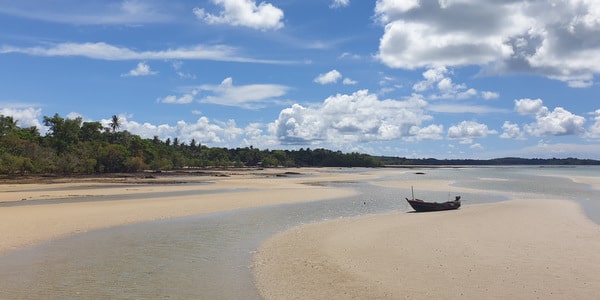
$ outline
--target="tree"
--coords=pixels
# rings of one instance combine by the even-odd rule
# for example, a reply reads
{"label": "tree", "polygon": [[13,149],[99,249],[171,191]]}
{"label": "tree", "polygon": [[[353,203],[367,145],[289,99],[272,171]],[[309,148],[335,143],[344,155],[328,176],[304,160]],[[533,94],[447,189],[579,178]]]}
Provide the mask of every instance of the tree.
{"label": "tree", "polygon": [[10,116],[5,116],[0,114],[0,137],[6,136],[17,129],[17,122]]}
{"label": "tree", "polygon": [[18,156],[12,155],[8,153],[3,153],[5,154],[0,154],[0,173],[11,175],[18,172],[22,174],[33,169],[33,165],[30,159],[25,157]]}
{"label": "tree", "polygon": [[99,150],[99,162],[102,166],[103,172],[123,172],[127,170],[126,166],[128,155],[128,150],[124,146],[116,144],[109,144]]}
{"label": "tree", "polygon": [[113,133],[117,131],[121,126],[120,118],[116,115],[113,115],[111,119],[111,123],[109,125],[113,132]]}
{"label": "tree", "polygon": [[102,124],[99,122],[83,122],[82,126],[80,131],[79,138],[82,141],[100,141],[101,139]]}
{"label": "tree", "polygon": [[79,138],[79,133],[81,128],[82,118],[78,117],[74,119],[64,119],[57,114],[56,114],[51,118],[44,115],[44,124],[50,128],[49,137],[50,135],[50,142],[51,146],[55,148],[58,153],[62,153],[68,149],[68,147],[78,142]]}

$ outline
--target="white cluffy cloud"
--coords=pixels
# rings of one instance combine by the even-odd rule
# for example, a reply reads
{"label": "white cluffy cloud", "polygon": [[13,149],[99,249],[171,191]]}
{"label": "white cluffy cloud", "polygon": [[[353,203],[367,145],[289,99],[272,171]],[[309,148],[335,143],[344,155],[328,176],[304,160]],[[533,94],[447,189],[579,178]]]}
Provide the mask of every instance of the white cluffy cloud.
{"label": "white cluffy cloud", "polygon": [[484,138],[488,135],[498,133],[494,130],[490,130],[487,125],[473,121],[463,121],[457,125],[451,126],[448,130],[448,138],[453,139],[457,139],[463,144],[473,144],[475,138]]}
{"label": "white cluffy cloud", "polygon": [[511,121],[505,121],[502,127],[503,131],[503,132],[500,136],[500,138],[521,140],[525,139],[524,133],[521,130],[518,124],[510,122]]}
{"label": "white cluffy cloud", "polygon": [[139,62],[141,63],[138,63],[136,68],[129,71],[128,73],[122,74],[122,76],[127,77],[133,77],[146,76],[155,75],[159,73],[155,71],[152,71],[149,65],[144,62]]}
{"label": "white cluffy cloud", "polygon": [[[254,109],[264,107],[266,102],[278,102],[280,97],[286,94],[290,87],[274,84],[255,84],[235,86],[231,77],[227,77],[218,85],[202,85],[194,88],[180,96],[170,95],[158,100],[158,102],[164,103],[181,104],[185,104],[190,103],[196,100],[202,103],[209,103],[227,106],[233,106],[250,109]],[[207,95],[202,98],[197,99],[197,95],[201,93],[206,94],[210,93],[212,95]]]}
{"label": "white cluffy cloud", "polygon": [[340,79],[342,78],[342,74],[338,71],[335,69],[323,74],[319,74],[314,80],[314,82],[324,85],[327,84],[335,83]]}
{"label": "white cluffy cloud", "polygon": [[194,8],[193,11],[197,18],[209,24],[227,24],[233,26],[240,26],[263,30],[274,29],[279,29],[284,26],[282,20],[284,16],[284,12],[280,9],[267,2],[262,2],[257,5],[256,1],[248,0],[212,0],[213,3],[222,7],[222,11],[217,15],[208,13],[202,8]]}
{"label": "white cluffy cloud", "polygon": [[[313,81],[322,85],[337,83],[339,80],[343,78],[342,74],[338,71],[334,69],[326,73],[320,74]],[[341,82],[345,85],[353,85],[357,83],[356,81],[349,78],[344,78]]]}
{"label": "white cluffy cloud", "polygon": [[388,67],[410,69],[427,67],[479,65],[488,73],[528,72],[567,82],[571,87],[587,87],[593,84],[594,75],[600,72],[600,1],[590,0],[569,0],[557,1],[539,0],[523,1],[469,0],[423,1],[413,0],[407,1],[377,0],[375,10],[376,17],[386,28],[380,40],[378,58]]}
{"label": "white cluffy cloud", "polygon": [[441,126],[435,125],[422,126],[424,122],[430,121],[432,117],[424,113],[423,107],[428,104],[420,98],[413,98],[402,101],[388,99],[384,100],[378,99],[377,95],[370,93],[366,90],[360,90],[352,94],[339,94],[326,98],[322,104],[309,107],[296,104],[281,111],[277,120],[269,125],[269,132],[278,138],[282,144],[319,144],[334,141],[338,143],[347,145],[360,142],[381,141],[400,139],[441,139]]}
{"label": "white cluffy cloud", "polygon": [[424,80],[418,82],[413,85],[413,90],[416,92],[420,92],[433,91],[438,93],[430,96],[430,98],[435,99],[466,99],[479,96],[487,100],[500,97],[498,93],[487,91],[480,92],[473,88],[467,88],[466,84],[455,84],[450,76],[453,73],[443,66],[429,69],[422,73]]}
{"label": "white cluffy cloud", "polygon": [[[523,126],[524,133],[534,136],[549,136],[572,135],[579,135],[585,133],[584,123],[586,118],[574,114],[561,107],[557,107],[551,111],[544,105],[542,99],[530,99],[527,98],[515,100],[515,111],[524,115],[531,115],[535,116],[535,122]],[[512,132],[516,131],[513,123],[512,127],[506,127]],[[515,135],[508,132],[503,137],[510,137]]]}
{"label": "white cluffy cloud", "polygon": [[42,112],[41,108],[37,108],[30,106],[18,104],[11,104],[1,103],[4,108],[0,108],[0,115],[6,116],[10,116],[17,122],[17,126],[24,128],[35,126],[37,128],[41,131],[45,131],[46,127],[41,124],[40,119]]}
{"label": "white cluffy cloud", "polygon": [[[215,146],[219,145],[226,146],[229,142],[236,141],[239,137],[244,135],[246,129],[237,127],[235,120],[230,120],[226,122],[212,121],[208,118],[203,116],[194,122],[178,121],[175,125],[163,124],[158,125],[149,123],[141,123],[131,120],[127,115],[119,115],[122,130],[126,130],[145,138],[151,139],[156,136],[163,140],[177,138],[183,142],[188,142],[193,139],[199,142],[212,144],[210,146]],[[99,122],[106,126],[112,121],[109,119],[104,119]]]}

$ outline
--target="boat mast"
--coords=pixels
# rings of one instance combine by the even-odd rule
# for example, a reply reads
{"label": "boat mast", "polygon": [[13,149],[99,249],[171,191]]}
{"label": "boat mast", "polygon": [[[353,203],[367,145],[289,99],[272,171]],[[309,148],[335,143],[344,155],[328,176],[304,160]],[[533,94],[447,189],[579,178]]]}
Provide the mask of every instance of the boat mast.
{"label": "boat mast", "polygon": [[413,186],[411,186],[411,188],[412,200],[415,200]]}

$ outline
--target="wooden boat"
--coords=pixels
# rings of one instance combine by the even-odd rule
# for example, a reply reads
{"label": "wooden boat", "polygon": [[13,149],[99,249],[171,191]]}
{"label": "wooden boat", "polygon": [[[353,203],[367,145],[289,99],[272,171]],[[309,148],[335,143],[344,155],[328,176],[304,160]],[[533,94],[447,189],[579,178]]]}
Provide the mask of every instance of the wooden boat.
{"label": "wooden boat", "polygon": [[407,201],[414,210],[418,212],[440,211],[445,210],[449,210],[458,209],[461,205],[460,196],[456,196],[455,200],[444,202],[427,202],[423,200],[417,199],[410,199],[406,198]]}
{"label": "wooden boat", "polygon": [[458,209],[461,205],[460,201],[461,197],[456,195],[455,200],[444,202],[429,202],[419,199],[415,199],[414,194],[412,187],[411,188],[412,196],[412,200],[407,198],[405,199],[415,211],[420,212],[438,211]]}

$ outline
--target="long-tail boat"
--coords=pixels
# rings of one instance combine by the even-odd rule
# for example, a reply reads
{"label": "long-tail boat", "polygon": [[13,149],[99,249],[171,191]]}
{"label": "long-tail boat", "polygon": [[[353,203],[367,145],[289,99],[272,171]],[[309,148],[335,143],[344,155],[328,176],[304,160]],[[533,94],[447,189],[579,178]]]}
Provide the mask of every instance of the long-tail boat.
{"label": "long-tail boat", "polygon": [[[419,199],[414,198],[414,191],[411,199],[406,198],[406,200],[415,211],[420,212],[438,211],[447,210],[451,210],[460,208],[461,204],[461,196],[455,196],[455,200],[443,202],[430,202]],[[412,186],[411,189],[412,192]]]}

